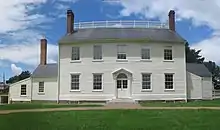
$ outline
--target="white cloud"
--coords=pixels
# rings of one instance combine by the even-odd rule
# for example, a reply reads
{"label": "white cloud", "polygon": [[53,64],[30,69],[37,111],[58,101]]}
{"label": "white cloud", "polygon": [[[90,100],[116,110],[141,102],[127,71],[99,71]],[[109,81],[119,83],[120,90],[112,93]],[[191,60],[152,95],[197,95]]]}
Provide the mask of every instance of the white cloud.
{"label": "white cloud", "polygon": [[11,64],[11,69],[13,73],[14,76],[17,75],[21,74],[22,70],[22,68],[18,67],[14,64]]}
{"label": "white cloud", "polygon": [[[43,35],[48,36],[51,34],[45,34],[45,29],[51,29],[51,24],[47,24],[54,21],[57,17],[61,10],[66,10],[68,3],[72,3],[78,0],[53,0],[55,1],[49,0],[13,0],[5,1],[1,0],[0,3],[0,34],[1,38],[0,43],[0,66],[3,67],[6,62],[13,63],[21,63],[32,66],[36,66],[39,62],[40,46],[39,40]],[[55,12],[54,16],[50,16],[49,12],[43,12],[39,9],[48,1],[54,3],[60,3],[64,4],[58,8],[54,7],[56,8],[51,12]],[[57,52],[57,45],[52,44],[48,44],[48,62],[56,62]],[[61,12],[64,13],[66,12]]]}
{"label": "white cloud", "polygon": [[[40,60],[40,42],[38,39],[34,39],[32,40],[28,41],[30,42],[19,44],[21,43],[14,44],[7,46],[0,47],[0,50],[1,54],[0,59],[5,60],[7,60],[13,63],[22,63],[27,65],[34,66],[38,65]],[[47,51],[48,61],[49,63],[54,62],[52,63],[56,62],[57,52],[58,54],[58,48],[57,46],[52,44],[48,44]]]}
{"label": "white cloud", "polygon": [[[212,37],[198,43],[195,43],[194,47],[198,49],[202,49],[202,54],[208,59],[206,60],[211,60],[215,61],[220,64],[220,58],[217,57],[218,50],[220,50],[220,35],[216,35],[220,29],[220,17],[218,17],[220,13],[220,1],[218,0],[211,0],[213,1],[207,0],[135,0],[135,2],[132,0],[117,0],[120,1],[111,5],[120,5],[124,8],[119,12],[121,16],[128,16],[132,14],[133,14],[147,18],[158,18],[162,21],[166,21],[168,18],[168,11],[172,9],[176,10],[177,20],[191,20],[193,25],[195,26],[206,25],[213,29],[214,31],[213,35]],[[212,50],[217,50],[215,51]]]}

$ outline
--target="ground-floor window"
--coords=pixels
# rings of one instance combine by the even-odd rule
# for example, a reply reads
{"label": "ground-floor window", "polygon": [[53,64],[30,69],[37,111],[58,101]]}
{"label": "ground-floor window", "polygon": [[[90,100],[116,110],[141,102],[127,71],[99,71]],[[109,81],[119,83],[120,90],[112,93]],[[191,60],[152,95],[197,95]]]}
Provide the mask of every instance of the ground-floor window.
{"label": "ground-floor window", "polygon": [[102,74],[93,74],[93,89],[96,90],[101,90],[102,88]]}
{"label": "ground-floor window", "polygon": [[173,82],[173,75],[175,74],[165,74],[165,89],[166,89],[170,90],[168,89],[174,89]]}
{"label": "ground-floor window", "polygon": [[71,90],[79,90],[79,79],[80,75],[78,74],[71,74]]}
{"label": "ground-floor window", "polygon": [[44,93],[44,82],[39,82],[39,93]]}
{"label": "ground-floor window", "polygon": [[142,76],[142,88],[143,90],[147,90],[151,89],[151,74],[143,73]]}
{"label": "ground-floor window", "polygon": [[26,85],[21,85],[21,95],[26,95],[27,94],[26,91]]}

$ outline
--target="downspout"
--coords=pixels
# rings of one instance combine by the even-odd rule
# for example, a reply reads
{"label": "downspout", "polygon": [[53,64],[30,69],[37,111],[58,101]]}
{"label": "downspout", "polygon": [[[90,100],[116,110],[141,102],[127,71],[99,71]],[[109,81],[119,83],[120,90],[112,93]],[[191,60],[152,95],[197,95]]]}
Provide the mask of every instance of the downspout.
{"label": "downspout", "polygon": [[186,51],[185,53],[186,47],[185,49],[186,40],[184,43],[184,68],[185,82],[184,80],[185,84],[185,102],[188,102],[188,89],[187,86],[188,88],[187,83],[187,79],[188,81],[187,76],[186,63]]}
{"label": "downspout", "polygon": [[58,84],[57,97],[57,103],[59,104],[60,88],[60,45],[58,45],[58,78],[57,76]]}
{"label": "downspout", "polygon": [[30,76],[31,80],[31,101],[29,102],[32,102],[33,94],[33,80],[32,76]]}

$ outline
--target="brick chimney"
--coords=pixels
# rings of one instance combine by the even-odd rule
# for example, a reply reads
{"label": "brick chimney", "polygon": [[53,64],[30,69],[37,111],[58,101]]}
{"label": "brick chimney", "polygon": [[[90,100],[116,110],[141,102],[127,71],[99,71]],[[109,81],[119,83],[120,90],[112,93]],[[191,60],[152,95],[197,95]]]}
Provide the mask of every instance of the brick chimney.
{"label": "brick chimney", "polygon": [[72,10],[68,9],[70,10],[67,10],[67,35],[69,35],[73,33],[74,29],[74,12],[73,14]]}
{"label": "brick chimney", "polygon": [[175,11],[174,10],[170,10],[168,17],[169,15],[169,29],[173,31],[175,31]]}
{"label": "brick chimney", "polygon": [[40,65],[46,65],[47,63],[47,42],[46,38],[42,38],[40,41],[41,45],[39,46],[41,46],[40,53]]}

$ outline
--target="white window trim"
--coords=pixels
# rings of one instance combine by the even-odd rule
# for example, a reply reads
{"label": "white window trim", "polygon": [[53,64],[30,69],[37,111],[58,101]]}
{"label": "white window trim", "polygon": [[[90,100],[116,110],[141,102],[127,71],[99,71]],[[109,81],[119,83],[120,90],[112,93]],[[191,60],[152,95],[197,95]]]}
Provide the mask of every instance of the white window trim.
{"label": "white window trim", "polygon": [[[174,51],[173,46],[165,46],[163,49],[163,61],[166,62],[174,62]],[[165,57],[164,52],[165,49],[171,49],[172,51],[172,60],[165,60],[164,57]]]}
{"label": "white window trim", "polygon": [[[23,97],[27,97],[27,85],[25,84],[21,84],[20,87],[20,96]],[[26,90],[25,88],[26,91],[26,94],[24,95],[21,94],[21,86],[24,85],[26,86]]]}
{"label": "white window trim", "polygon": [[[45,82],[44,81],[40,81],[40,82],[38,82],[38,94],[41,95],[45,94],[45,86]],[[41,82],[43,82],[44,84],[43,89],[44,91],[42,92],[39,91],[40,89],[39,83]]]}
{"label": "white window trim", "polygon": [[[93,62],[98,62],[103,61],[103,49],[102,45],[93,45]],[[94,52],[95,48],[94,50],[95,46],[101,46],[101,59],[94,59]]]}
{"label": "white window trim", "polygon": [[[153,91],[152,80],[153,82],[152,77],[152,73],[141,73],[141,91],[144,92],[152,92]],[[150,74],[150,84],[151,86],[150,87],[152,88],[148,89],[143,89],[142,84],[142,75],[144,74]]]}
{"label": "white window trim", "polygon": [[[80,88],[80,83],[81,85],[80,81],[81,73],[77,72],[71,72],[70,75],[70,81],[69,79],[70,83],[70,92],[80,92],[81,91]],[[71,89],[71,88],[72,80],[71,82],[72,78],[71,75],[79,75],[79,89]]]}
{"label": "white window trim", "polygon": [[[117,60],[115,61],[128,61],[128,56],[127,58],[128,54],[127,56],[127,50],[126,52],[127,48],[127,45],[125,44],[118,44],[117,47],[117,52],[116,56]],[[125,54],[126,55],[126,59],[118,59],[118,54]],[[125,50],[125,52],[123,53],[119,53],[119,46],[123,46]]]}
{"label": "white window trim", "polygon": [[[104,82],[104,76],[103,75],[105,74],[101,73],[92,73],[92,90],[94,92],[103,92],[103,86],[104,88],[103,82],[104,84],[103,80]],[[102,85],[101,89],[96,90],[98,89],[94,89],[93,82],[94,84],[93,78],[95,77],[93,77],[95,74],[99,74],[102,75]]]}
{"label": "white window trim", "polygon": [[[147,62],[152,61],[152,51],[150,50],[152,50],[150,46],[141,46],[140,51],[140,61]],[[150,51],[150,59],[142,59],[142,49],[149,49]]]}
{"label": "white window trim", "polygon": [[[80,63],[81,61],[81,48],[78,46],[72,46],[71,49],[71,61],[69,62],[74,63]],[[79,48],[79,60],[73,60],[72,57],[73,53],[73,49],[74,47]]]}
{"label": "white window trim", "polygon": [[[164,87],[164,91],[167,92],[171,91],[175,91],[175,73],[164,73],[163,78],[164,76],[163,80],[164,78],[164,83],[163,81]],[[166,89],[165,84],[165,74],[173,74],[173,89]]]}

